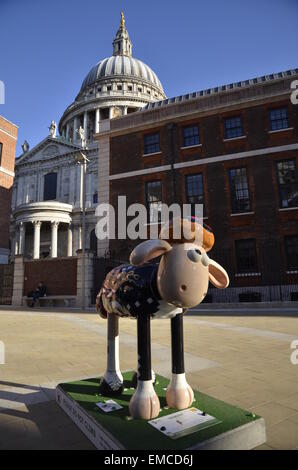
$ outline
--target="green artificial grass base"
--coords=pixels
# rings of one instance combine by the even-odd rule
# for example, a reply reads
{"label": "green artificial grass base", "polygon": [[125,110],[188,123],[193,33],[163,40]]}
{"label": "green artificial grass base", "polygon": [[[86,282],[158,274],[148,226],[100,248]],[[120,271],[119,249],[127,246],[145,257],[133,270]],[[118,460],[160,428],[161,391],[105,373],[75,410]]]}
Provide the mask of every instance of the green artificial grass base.
{"label": "green artificial grass base", "polygon": [[[198,391],[194,391],[195,400],[192,406],[201,410],[214,417],[218,420],[216,424],[175,440],[168,437],[144,420],[130,419],[128,405],[134,390],[131,381],[134,372],[125,372],[124,377],[124,391],[122,395],[111,398],[123,407],[119,410],[105,413],[95,404],[99,402],[104,402],[112,397],[103,396],[99,394],[99,386],[100,378],[94,378],[73,382],[60,384],[59,388],[69,397],[73,400],[92,418],[126,449],[140,450],[151,449],[186,449],[239,427],[257,420],[261,418],[252,413],[209,396]],[[156,375],[155,389],[160,401],[161,410],[159,417],[171,414],[178,410],[172,409],[166,409],[165,389],[170,381],[162,376]]]}

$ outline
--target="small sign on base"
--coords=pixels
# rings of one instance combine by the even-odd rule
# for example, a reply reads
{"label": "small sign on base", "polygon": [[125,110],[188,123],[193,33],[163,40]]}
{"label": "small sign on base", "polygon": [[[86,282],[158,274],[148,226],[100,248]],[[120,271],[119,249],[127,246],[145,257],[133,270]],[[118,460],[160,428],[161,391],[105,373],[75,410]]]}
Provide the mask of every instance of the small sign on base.
{"label": "small sign on base", "polygon": [[265,424],[263,418],[257,416],[250,412],[231,405],[194,390],[195,400],[191,408],[181,411],[170,409],[166,406],[165,391],[168,384],[168,379],[157,375],[155,389],[161,404],[161,411],[159,417],[150,421],[132,419],[129,415],[128,405],[134,390],[131,383],[133,372],[126,372],[124,376],[124,390],[122,395],[112,400],[99,394],[99,385],[100,377],[57,385],[56,400],[59,405],[94,445],[97,449],[112,450],[147,450],[162,449],[166,450],[199,449],[224,449],[247,450],[252,449],[266,442]]}

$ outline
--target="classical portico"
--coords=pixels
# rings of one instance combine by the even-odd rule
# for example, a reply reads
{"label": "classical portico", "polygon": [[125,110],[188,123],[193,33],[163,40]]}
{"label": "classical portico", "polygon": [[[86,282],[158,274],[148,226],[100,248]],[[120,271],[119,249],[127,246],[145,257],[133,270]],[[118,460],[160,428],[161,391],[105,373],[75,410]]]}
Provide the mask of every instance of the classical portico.
{"label": "classical portico", "polygon": [[[15,227],[14,254],[22,254],[29,258],[38,259],[41,257],[41,231],[44,227],[44,237],[43,245],[48,244],[48,254],[42,257],[49,256],[55,259],[58,255],[58,240],[59,230],[63,230],[68,235],[64,238],[67,240],[66,245],[65,255],[69,256],[73,256],[73,239],[72,234],[73,230],[71,214],[73,206],[55,201],[44,201],[37,203],[25,204],[20,206],[14,211]],[[33,227],[33,242],[30,249],[26,243],[26,233],[31,232]],[[46,239],[46,232],[48,232],[49,237]]]}

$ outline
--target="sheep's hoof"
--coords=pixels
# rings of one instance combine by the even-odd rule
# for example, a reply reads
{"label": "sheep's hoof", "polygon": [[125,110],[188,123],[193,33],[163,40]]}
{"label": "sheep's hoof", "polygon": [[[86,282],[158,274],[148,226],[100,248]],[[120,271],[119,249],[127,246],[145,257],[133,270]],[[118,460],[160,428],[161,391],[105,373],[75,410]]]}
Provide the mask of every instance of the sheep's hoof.
{"label": "sheep's hoof", "polygon": [[[132,375],[131,386],[136,389],[137,387],[138,380],[138,376],[137,372],[134,372],[133,377]],[[154,387],[156,383],[156,375],[152,369],[152,381]]]}
{"label": "sheep's hoof", "polygon": [[134,418],[138,419],[142,419],[149,420],[155,418],[159,415],[160,407],[158,396],[157,396],[153,387],[152,380],[144,381],[138,380],[137,388],[133,396],[130,401],[129,406],[130,415]]}
{"label": "sheep's hoof", "polygon": [[99,392],[101,395],[108,396],[114,396],[121,395],[123,392],[123,383],[119,382],[112,382],[114,383],[109,382],[104,378],[106,377],[102,377],[99,386]]}
{"label": "sheep's hoof", "polygon": [[173,374],[172,378],[168,387],[166,391],[166,398],[167,404],[170,408],[174,408],[180,410],[190,407],[193,402],[194,396],[193,390],[190,386],[186,381],[184,374]]}

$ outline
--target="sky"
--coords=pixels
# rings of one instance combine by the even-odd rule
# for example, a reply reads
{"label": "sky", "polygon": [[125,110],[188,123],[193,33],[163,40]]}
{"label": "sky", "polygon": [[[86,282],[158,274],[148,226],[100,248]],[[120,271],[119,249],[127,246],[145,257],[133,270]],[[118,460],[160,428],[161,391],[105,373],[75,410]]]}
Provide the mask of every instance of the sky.
{"label": "sky", "polygon": [[26,138],[31,148],[46,137],[51,119],[59,121],[66,107],[74,100],[87,73],[96,62],[112,54],[112,42],[120,23],[120,11],[124,11],[126,23],[133,45],[133,56],[145,62],[156,72],[164,87],[167,96],[169,97],[298,67],[298,0],[149,0],[106,0],[0,0],[0,79],[5,83],[5,103],[0,105],[0,114],[19,126],[17,156],[21,153],[21,145]]}

